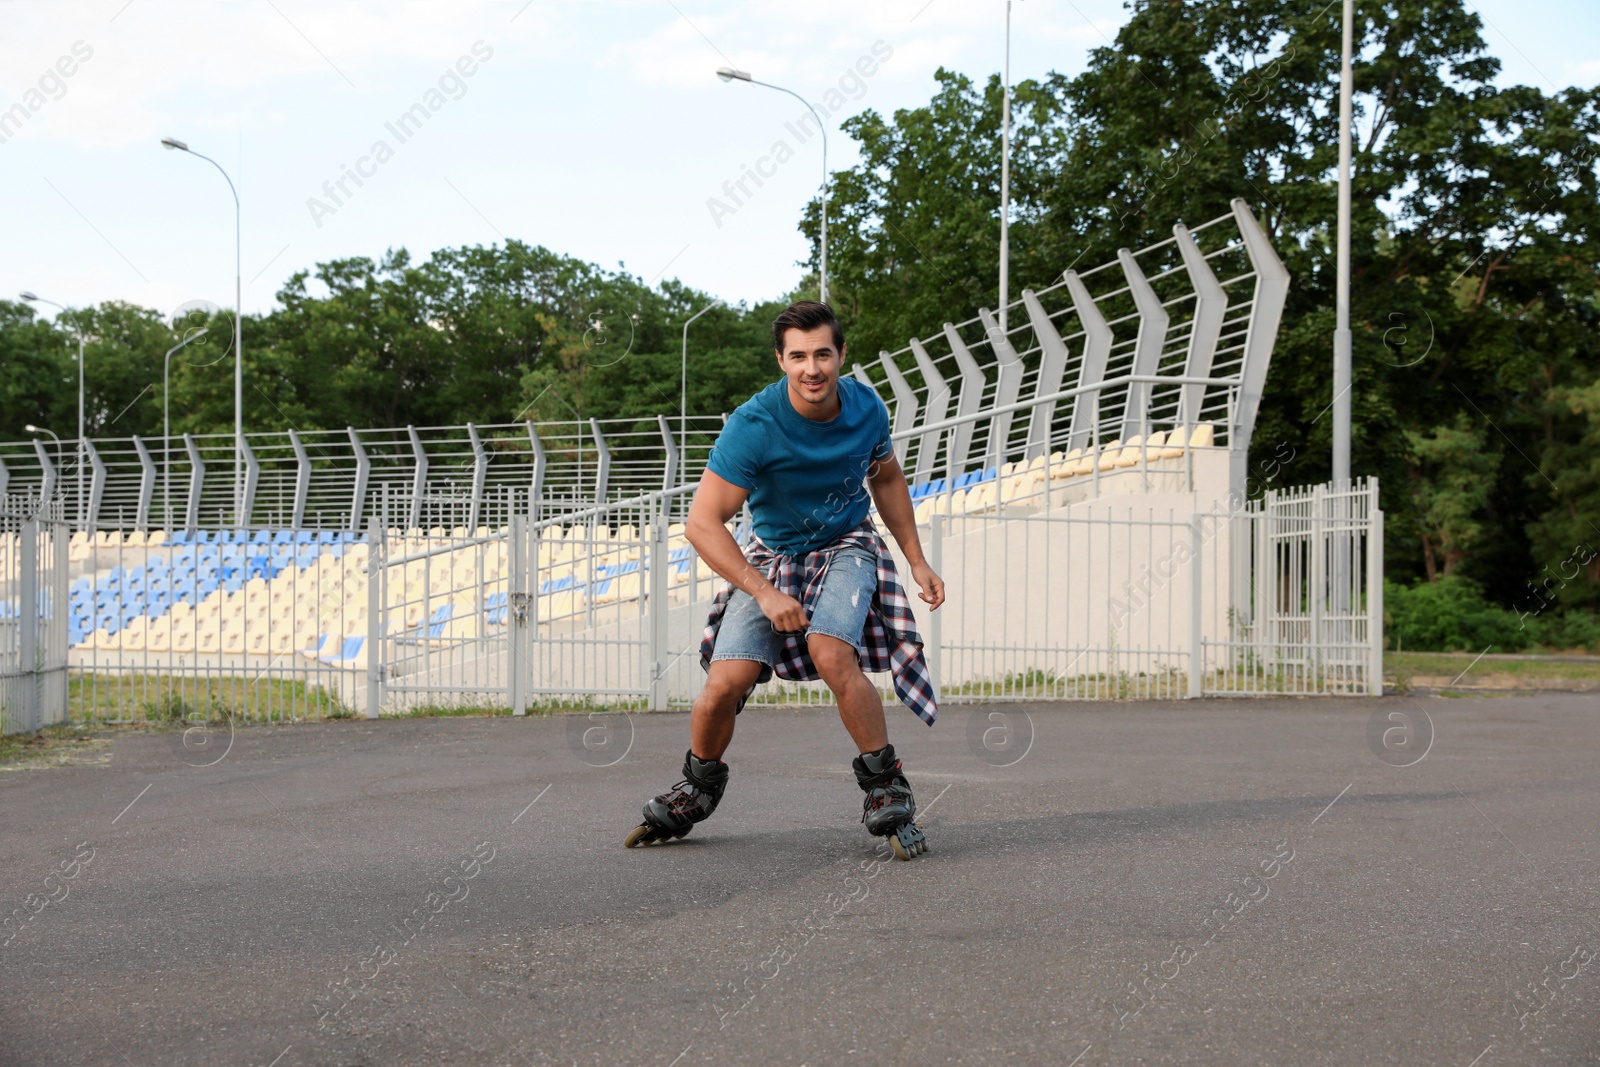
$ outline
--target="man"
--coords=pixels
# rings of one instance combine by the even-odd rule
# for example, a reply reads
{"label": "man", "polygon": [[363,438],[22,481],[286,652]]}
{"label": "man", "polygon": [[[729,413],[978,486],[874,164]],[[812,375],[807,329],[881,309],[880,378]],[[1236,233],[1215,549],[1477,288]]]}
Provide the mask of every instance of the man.
{"label": "man", "polygon": [[[893,670],[897,695],[931,726],[937,699],[893,559],[870,519],[868,493],[898,544],[931,611],[944,602],[944,585],[923,557],[906,480],[891,445],[887,408],[872,389],[840,374],[846,352],[842,329],[826,304],[802,301],[782,311],[773,324],[775,354],[783,377],[737,408],[718,437],[685,522],[687,537],[707,564],[729,584],[714,602],[701,652],[707,681],[692,710],[683,781],[645,805],[644,823],[627,836],[627,847],[680,837],[715,810],[727,784],[729,766],[721,760],[733,736],[735,717],[756,685],[777,673],[788,680],[822,678],[837,698],[841,719],[860,753],[852,765],[864,793],[863,821],[874,836],[887,836],[896,855],[907,860],[927,847],[914,819],[916,802],[889,741],[881,698],[862,670]],[[743,552],[725,525],[749,502],[755,532]]]}

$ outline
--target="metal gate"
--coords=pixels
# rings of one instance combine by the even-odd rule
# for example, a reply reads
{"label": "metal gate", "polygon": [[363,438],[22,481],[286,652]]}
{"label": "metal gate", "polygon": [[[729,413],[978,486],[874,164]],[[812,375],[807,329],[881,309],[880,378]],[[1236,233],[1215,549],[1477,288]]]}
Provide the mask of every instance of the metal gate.
{"label": "metal gate", "polygon": [[1374,479],[1341,489],[1325,486],[1273,493],[1233,510],[1177,512],[1107,504],[1029,514],[934,514],[928,532],[930,562],[945,578],[950,606],[922,623],[930,658],[945,701],[1013,699],[1137,699],[1254,694],[1382,694],[1382,518]]}
{"label": "metal gate", "polygon": [[510,707],[515,715],[550,707],[665,707],[670,601],[692,599],[709,580],[693,572],[677,511],[686,507],[693,486],[541,519],[516,506],[506,528],[398,531],[375,523],[366,538],[369,564],[365,690],[356,703],[370,716],[429,707]]}
{"label": "metal gate", "polygon": [[44,505],[30,496],[0,496],[0,732],[8,734],[60,723],[66,720],[68,691],[67,660],[68,530],[60,515],[60,500]]}

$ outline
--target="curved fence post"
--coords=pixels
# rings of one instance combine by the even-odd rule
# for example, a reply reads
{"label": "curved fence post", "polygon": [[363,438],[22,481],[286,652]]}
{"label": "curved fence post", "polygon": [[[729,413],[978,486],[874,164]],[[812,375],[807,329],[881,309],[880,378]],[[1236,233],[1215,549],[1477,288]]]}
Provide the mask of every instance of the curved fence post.
{"label": "curved fence post", "polygon": [[191,466],[189,498],[185,510],[185,529],[192,533],[199,528],[201,497],[204,482],[205,468],[202,458],[191,434],[185,433],[184,438],[185,447]]}
{"label": "curved fence post", "polygon": [[357,463],[355,483],[352,495],[350,516],[348,529],[355,534],[361,530],[371,466],[368,456],[357,432],[353,426],[346,428]]}

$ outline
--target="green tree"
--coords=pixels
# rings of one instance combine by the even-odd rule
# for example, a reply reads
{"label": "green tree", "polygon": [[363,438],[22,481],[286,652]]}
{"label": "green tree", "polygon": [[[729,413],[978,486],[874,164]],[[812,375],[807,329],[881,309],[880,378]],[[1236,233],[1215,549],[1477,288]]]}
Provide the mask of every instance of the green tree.
{"label": "green tree", "polygon": [[67,427],[76,425],[76,345],[37,316],[30,305],[0,300],[0,426],[5,437],[23,437],[25,424],[47,426],[63,436],[72,436]]}
{"label": "green tree", "polygon": [[1483,533],[1481,513],[1488,500],[1492,475],[1501,458],[1488,447],[1486,428],[1461,411],[1452,424],[1436,427],[1429,433],[1405,432],[1411,453],[1407,465],[1410,476],[1412,502],[1419,525],[1427,579],[1431,582],[1453,574]]}

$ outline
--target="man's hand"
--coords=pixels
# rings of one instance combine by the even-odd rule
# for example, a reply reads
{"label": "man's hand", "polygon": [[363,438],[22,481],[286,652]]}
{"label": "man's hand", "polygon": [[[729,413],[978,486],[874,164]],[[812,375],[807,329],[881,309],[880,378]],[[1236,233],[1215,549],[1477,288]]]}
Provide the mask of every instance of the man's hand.
{"label": "man's hand", "polygon": [[809,621],[799,601],[770,586],[757,597],[757,604],[771,623],[775,631],[781,633],[795,633],[803,631],[808,627]]}
{"label": "man's hand", "polygon": [[930,610],[935,610],[944,602],[945,596],[944,583],[925,561],[912,565],[911,573],[921,590],[918,597],[928,605]]}

